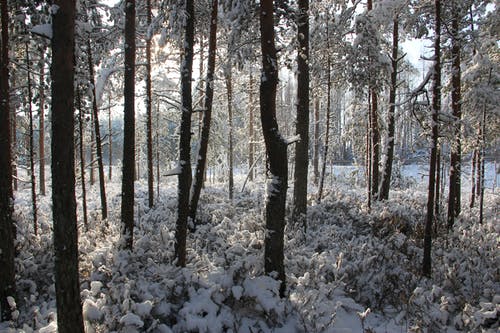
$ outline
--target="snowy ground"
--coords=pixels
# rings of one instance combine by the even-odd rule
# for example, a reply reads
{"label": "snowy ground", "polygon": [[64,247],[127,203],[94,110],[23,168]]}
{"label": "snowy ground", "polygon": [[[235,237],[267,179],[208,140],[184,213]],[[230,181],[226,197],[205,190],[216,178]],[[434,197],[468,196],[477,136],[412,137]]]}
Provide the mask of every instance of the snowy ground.
{"label": "snowy ground", "polygon": [[[478,208],[468,209],[468,185],[464,184],[463,211],[453,232],[447,235],[439,224],[438,236],[433,240],[433,279],[421,278],[423,222],[425,218],[426,191],[425,168],[406,165],[397,181],[401,188],[392,191],[389,203],[375,203],[370,213],[367,209],[361,171],[353,167],[338,167],[327,181],[327,197],[317,206],[311,196],[307,229],[289,222],[286,231],[286,269],[289,298],[283,300],[277,297],[279,282],[263,275],[263,218],[264,186],[262,181],[248,184],[243,192],[238,191],[232,203],[227,198],[224,184],[208,184],[202,193],[200,217],[202,224],[188,236],[188,266],[182,270],[172,264],[176,213],[176,196],[175,179],[170,178],[161,189],[161,196],[152,210],[148,208],[145,182],[136,182],[136,224],[134,252],[119,251],[120,182],[117,176],[107,187],[110,216],[107,222],[100,220],[98,186],[93,187],[89,196],[90,225],[87,230],[80,225],[81,293],[87,332],[409,332],[498,331],[500,308],[500,224],[497,217],[500,204],[499,188],[492,189],[493,166],[489,164],[485,206],[485,224],[478,225]],[[33,235],[29,189],[16,193],[15,216],[18,226],[17,288],[18,292],[16,321],[0,323],[0,332],[56,332],[56,314],[53,270],[50,197],[41,197],[39,210],[40,234]],[[241,189],[244,177],[237,177],[236,189]],[[312,185],[309,192],[316,193]]]}

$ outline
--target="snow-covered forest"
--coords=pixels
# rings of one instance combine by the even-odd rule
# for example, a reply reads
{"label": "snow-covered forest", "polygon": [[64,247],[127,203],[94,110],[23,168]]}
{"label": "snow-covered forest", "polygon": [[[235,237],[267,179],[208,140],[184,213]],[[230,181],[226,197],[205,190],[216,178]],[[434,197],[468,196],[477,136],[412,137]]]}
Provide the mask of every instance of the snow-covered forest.
{"label": "snow-covered forest", "polygon": [[0,332],[80,333],[105,332],[497,332],[500,328],[500,164],[500,14],[496,0],[109,0],[0,0]]}

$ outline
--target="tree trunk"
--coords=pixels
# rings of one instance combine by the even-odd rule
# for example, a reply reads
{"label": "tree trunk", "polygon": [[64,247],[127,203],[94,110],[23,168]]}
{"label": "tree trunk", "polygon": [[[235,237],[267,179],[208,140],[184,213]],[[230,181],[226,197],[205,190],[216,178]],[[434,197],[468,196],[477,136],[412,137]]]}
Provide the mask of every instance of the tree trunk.
{"label": "tree trunk", "polygon": [[254,68],[250,67],[249,74],[249,102],[248,106],[249,110],[249,156],[248,160],[249,170],[249,180],[252,181],[254,180],[254,159],[255,159],[254,155],[255,151],[254,146],[255,148],[254,119],[254,99],[253,88],[254,84],[253,75],[253,69]]}
{"label": "tree trunk", "polygon": [[179,149],[179,166],[181,170],[178,179],[178,217],[176,222],[175,247],[176,266],[185,267],[186,263],[186,249],[187,227],[189,211],[189,203],[191,179],[191,161],[190,157],[191,143],[191,126],[192,104],[192,91],[191,87],[193,59],[194,29],[194,7],[193,0],[186,0],[185,9],[187,15],[184,28],[185,30],[183,55],[183,59],[181,67],[181,97],[182,101]]}
{"label": "tree trunk", "polygon": [[260,0],[260,21],[262,64],[263,66],[260,85],[260,109],[262,126],[268,161],[269,178],[268,183],[265,214],[266,220],[266,230],[264,261],[266,274],[276,274],[277,279],[281,281],[280,294],[283,298],[286,287],[286,280],[284,262],[284,237],[286,197],[288,178],[287,145],[280,134],[276,118],[276,93],[278,78],[277,58],[275,44],[273,0]]}
{"label": "tree trunk", "polygon": [[160,105],[159,101],[157,101],[156,108],[156,129],[155,127],[156,133],[155,132],[156,142],[156,174],[157,194],[158,198],[159,198],[160,192],[160,152],[159,143],[160,121]]}
{"label": "tree trunk", "polygon": [[441,171],[441,149],[439,145],[439,139],[438,142],[438,146],[436,156],[436,169],[435,174],[436,172],[435,189],[434,211],[434,220],[435,230],[437,230],[437,224],[439,220],[440,214],[440,197]]}
{"label": "tree trunk", "polygon": [[[480,181],[479,189],[480,187],[479,198],[479,223],[481,224],[483,223],[484,207],[484,197],[485,175],[485,148],[486,144],[485,139],[485,134],[486,111],[484,106],[483,110],[481,126],[481,148],[479,161],[478,166],[478,170],[481,172],[479,177]],[[491,76],[491,69],[490,74]]]}
{"label": "tree trunk", "polygon": [[31,69],[29,53],[29,46],[27,40],[25,43],[25,56],[27,72],[28,112],[28,138],[29,160],[29,164],[31,187],[32,207],[34,235],[38,235],[37,210],[36,185],[35,168],[34,134],[32,102],[32,94]]}
{"label": "tree trunk", "polygon": [[477,164],[478,148],[476,147],[475,146],[472,154],[471,177],[471,190],[470,203],[469,208],[473,208],[475,203],[476,185],[476,172]]}
{"label": "tree trunk", "polygon": [[52,86],[52,158],[51,166],[52,172],[52,194],[55,261],[55,281],[57,312],[58,332],[65,333],[83,333],[84,329],[80,293],[78,262],[78,234],[76,212],[75,187],[74,152],[74,75],[75,59],[74,55],[75,1],[63,0],[55,0],[54,4],[59,8],[53,15],[52,60],[51,72]]}
{"label": "tree trunk", "polygon": [[90,115],[91,125],[90,129],[91,135],[91,139],[89,147],[90,151],[90,161],[89,165],[90,171],[90,186],[94,185],[95,181],[95,172],[94,168],[95,154],[95,131],[92,127],[95,123],[93,110]]}
{"label": "tree trunk", "polygon": [[316,95],[314,103],[314,148],[313,163],[314,185],[318,185],[319,178],[320,174],[319,172],[320,138],[320,100]]}
{"label": "tree trunk", "polygon": [[112,129],[111,108],[111,96],[112,95],[108,94],[108,175],[110,182],[112,179],[113,155],[113,151],[112,144],[113,144],[112,137]]}
{"label": "tree trunk", "polygon": [[[45,70],[43,61],[40,61],[40,69],[39,96],[39,180],[40,194],[44,196],[46,195],[45,180],[45,134],[44,121],[45,113],[44,115],[45,101],[45,91],[44,87],[45,81]],[[41,55],[44,56],[45,54],[45,47]]]}
{"label": "tree trunk", "polygon": [[294,221],[304,217],[304,226],[306,222],[305,217],[307,213],[307,199],[309,152],[309,70],[308,66],[309,60],[309,0],[299,0],[298,4],[297,31],[298,44],[297,69],[297,113],[296,134],[300,136],[300,141],[295,143],[294,193]]}
{"label": "tree trunk", "polygon": [[[152,92],[151,69],[151,42],[152,36],[148,34],[146,37],[146,105],[147,127],[147,155],[148,177],[148,202],[149,208],[152,208],[154,204],[154,187],[153,152],[152,145],[153,147],[152,138]],[[146,0],[147,22],[148,27],[150,26],[152,21],[151,4],[151,0]]]}
{"label": "tree trunk", "polygon": [[196,162],[196,167],[194,179],[190,192],[189,216],[194,224],[195,222],[197,208],[200,195],[206,170],[207,153],[210,130],[211,122],[211,116],[213,100],[213,89],[216,54],[217,30],[218,0],[213,0],[212,5],[208,55],[207,75],[206,82],[207,83],[206,87],[202,125],[200,140],[200,145]]}
{"label": "tree trunk", "polygon": [[[327,64],[327,104],[325,113],[326,115],[326,122],[325,141],[323,153],[322,167],[318,192],[317,199],[317,203],[321,203],[326,171],[326,167],[328,155],[329,143],[329,131],[330,127],[331,107],[331,62],[330,53],[328,53]],[[329,34],[329,26],[327,20],[326,25],[327,50],[330,51]]]}
{"label": "tree trunk", "polygon": [[11,310],[6,297],[15,297],[15,264],[14,260],[15,256],[15,229],[14,222],[12,218],[13,206],[12,171],[11,148],[11,125],[10,121],[11,117],[9,101],[9,96],[10,92],[9,85],[9,48],[8,23],[9,21],[7,0],[0,0],[0,7],[1,20],[0,57],[0,152],[0,199],[0,281],[0,321],[6,321],[11,319]]}
{"label": "tree trunk", "polygon": [[125,65],[124,88],[124,131],[123,154],[122,181],[122,190],[121,219],[123,226],[122,233],[124,242],[123,243],[124,248],[131,250],[133,243],[134,217],[134,190],[135,168],[135,60],[136,54],[135,31],[135,19],[136,13],[135,4],[135,0],[126,0],[125,7]]}
{"label": "tree trunk", "polygon": [[228,111],[228,125],[229,129],[228,148],[228,176],[229,180],[228,183],[229,199],[232,200],[233,198],[234,181],[233,158],[234,153],[233,150],[233,120],[232,97],[233,92],[232,87],[232,70],[230,61],[229,60],[226,76],[227,99]]}
{"label": "tree trunk", "polygon": [[[459,13],[458,8],[455,8],[451,26],[452,59],[451,81],[452,88],[451,96],[454,136],[454,140],[451,144],[449,187],[447,226],[450,231],[454,225],[455,217],[459,215],[461,206],[461,62],[459,32]],[[452,7],[456,7],[455,1]]]}
{"label": "tree trunk", "polygon": [[378,121],[378,94],[372,87],[371,92],[371,115],[370,119],[371,139],[372,156],[371,163],[371,179],[372,177],[371,194],[376,200],[379,189],[379,171],[380,149],[380,135]]}
{"label": "tree trunk", "polygon": [[393,31],[392,54],[391,65],[392,63],[391,82],[389,96],[389,108],[387,124],[388,128],[387,151],[386,159],[382,176],[381,188],[379,195],[379,199],[384,200],[388,200],[389,196],[391,181],[394,155],[395,129],[395,116],[396,100],[397,88],[398,66],[399,30],[399,19],[397,16],[393,21]]}
{"label": "tree trunk", "polygon": [[438,117],[441,107],[441,49],[440,45],[441,39],[441,4],[440,0],[435,0],[435,22],[434,61],[433,87],[432,110],[432,137],[429,173],[428,198],[427,205],[427,211],[424,234],[424,253],[422,269],[423,276],[431,277],[431,256],[432,234],[432,226],[434,218],[435,183],[438,139]]}
{"label": "tree trunk", "polygon": [[78,87],[76,89],[76,105],[78,110],[79,134],[79,143],[80,165],[81,178],[82,196],[83,222],[86,230],[88,230],[88,218],[86,197],[85,166],[84,141],[83,111],[82,109],[80,91]]}
{"label": "tree trunk", "polygon": [[90,81],[92,86],[92,109],[94,130],[95,138],[95,142],[98,166],[98,170],[100,190],[101,209],[102,215],[102,219],[105,220],[107,219],[107,205],[105,185],[104,171],[102,153],[101,137],[100,132],[100,128],[98,114],[98,109],[94,73],[94,66],[92,58],[91,42],[89,38],[87,41],[87,49],[88,53],[87,56],[89,72]]}
{"label": "tree trunk", "polygon": [[11,111],[10,109],[11,115],[10,114],[11,120],[11,157],[12,161],[11,163],[12,171],[12,175],[14,191],[18,191],[18,183],[17,160],[17,118],[15,109],[12,109]]}

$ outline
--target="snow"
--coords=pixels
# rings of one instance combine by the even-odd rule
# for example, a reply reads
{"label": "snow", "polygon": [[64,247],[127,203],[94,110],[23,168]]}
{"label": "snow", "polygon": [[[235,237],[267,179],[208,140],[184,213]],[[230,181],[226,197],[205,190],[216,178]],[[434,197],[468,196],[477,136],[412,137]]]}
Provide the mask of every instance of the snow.
{"label": "snow", "polygon": [[[478,207],[468,209],[469,169],[464,163],[462,215],[458,218],[453,232],[441,234],[433,243],[433,279],[422,278],[419,273],[422,256],[421,228],[425,215],[428,165],[400,165],[389,202],[373,202],[372,211],[367,211],[362,169],[355,166],[335,166],[326,179],[328,192],[322,203],[309,205],[307,230],[288,221],[285,234],[287,298],[281,299],[278,294],[279,282],[263,273],[265,180],[263,176],[248,184],[243,192],[236,192],[233,202],[227,199],[226,184],[207,182],[200,199],[199,222],[196,230],[188,235],[188,266],[181,269],[173,265],[176,212],[176,182],[164,180],[157,203],[151,210],[147,203],[147,182],[143,178],[136,183],[136,226],[133,252],[123,251],[117,247],[120,237],[120,206],[121,178],[118,174],[107,184],[109,215],[106,225],[99,217],[99,186],[90,187],[88,195],[89,231],[80,228],[79,243],[83,314],[88,332],[222,332],[363,332],[401,332],[434,329],[438,331],[497,331],[500,295],[498,242],[500,231],[496,210],[500,201],[498,189],[493,190],[493,164],[486,164],[485,223],[478,225]],[[16,259],[18,298],[9,300],[18,315],[17,320],[0,323],[0,332],[57,332],[53,270],[50,195],[40,197],[39,218],[41,234],[34,236],[30,219],[30,191],[27,183],[15,195],[15,218],[18,223],[18,255]],[[244,179],[243,169],[235,178],[237,189]],[[309,193],[317,193],[311,181]]]}

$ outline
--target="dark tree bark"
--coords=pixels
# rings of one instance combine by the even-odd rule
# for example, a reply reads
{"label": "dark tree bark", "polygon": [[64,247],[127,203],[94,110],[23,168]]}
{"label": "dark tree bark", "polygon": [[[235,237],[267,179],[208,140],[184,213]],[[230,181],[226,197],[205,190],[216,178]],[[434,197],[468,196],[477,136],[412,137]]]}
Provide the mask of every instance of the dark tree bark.
{"label": "dark tree bark", "polygon": [[276,274],[277,279],[281,281],[280,294],[283,298],[286,287],[286,280],[284,262],[284,237],[286,196],[288,179],[287,144],[279,132],[276,116],[276,94],[278,79],[277,59],[275,43],[273,0],[260,0],[260,21],[262,64],[263,68],[260,85],[260,106],[261,120],[268,161],[268,169],[269,175],[265,213],[266,221],[265,256],[265,274]]}
{"label": "dark tree bark", "polygon": [[233,158],[234,153],[233,144],[233,118],[232,97],[233,93],[232,84],[232,65],[229,60],[226,76],[227,99],[228,113],[228,131],[229,129],[228,138],[228,183],[229,199],[231,200],[233,199],[234,181]]}
{"label": "dark tree bark", "polygon": [[62,333],[84,332],[79,280],[78,259],[78,236],[76,212],[74,159],[74,100],[74,56],[75,0],[55,0],[54,4],[58,6],[58,10],[53,14],[52,61],[51,69],[52,89],[52,160],[51,164],[52,174],[52,195],[55,262],[55,279],[58,331]]}
{"label": "dark tree bark", "polygon": [[175,257],[177,266],[185,267],[186,263],[186,248],[187,226],[189,211],[189,203],[191,179],[191,161],[190,157],[191,143],[191,126],[192,104],[192,90],[191,86],[192,76],[194,37],[194,7],[193,0],[186,0],[186,5],[185,9],[187,15],[184,28],[185,30],[183,54],[183,58],[181,68],[181,90],[182,100],[180,134],[179,147],[179,164],[181,171],[178,178],[178,216],[176,224],[176,228]]}
{"label": "dark tree bark", "polygon": [[94,73],[94,66],[92,58],[91,42],[89,38],[87,41],[87,56],[90,81],[92,88],[92,109],[95,140],[96,151],[98,166],[98,170],[100,190],[101,210],[103,220],[107,220],[107,205],[105,185],[104,171],[102,154],[102,150],[100,128],[98,114],[98,109]]}
{"label": "dark tree bark", "polygon": [[320,178],[319,167],[320,144],[320,101],[318,97],[316,97],[314,103],[314,147],[313,164],[314,184],[318,186],[319,176]]}
{"label": "dark tree bark", "polygon": [[429,171],[428,199],[427,202],[427,211],[424,234],[424,253],[422,271],[423,275],[427,277],[431,277],[431,256],[432,234],[432,226],[434,217],[435,184],[436,172],[436,168],[438,141],[438,117],[441,107],[441,26],[441,4],[440,0],[435,0],[435,29],[434,52],[433,94],[432,103],[432,122],[431,151]]}
{"label": "dark tree bark", "polygon": [[476,178],[477,158],[478,154],[477,149],[475,146],[472,154],[471,177],[471,188],[470,203],[468,207],[473,208],[475,203],[476,185]]}
{"label": "dark tree bark", "polygon": [[78,110],[78,118],[79,128],[78,126],[79,134],[79,143],[80,165],[80,170],[82,193],[82,199],[83,219],[84,225],[86,230],[88,230],[88,218],[86,196],[85,168],[84,140],[83,111],[82,109],[80,91],[78,87],[74,90],[76,90],[76,106]]}
{"label": "dark tree bark", "polygon": [[[149,34],[146,38],[146,98],[147,134],[147,155],[148,177],[148,204],[151,209],[154,204],[154,180],[153,159],[152,126],[152,92],[151,69],[151,36]],[[146,0],[146,8],[147,24],[149,28],[152,21],[151,4],[151,0]]]}
{"label": "dark tree bark", "polygon": [[[45,183],[45,130],[44,126],[45,118],[44,110],[45,106],[45,69],[43,61],[40,61],[40,66],[39,99],[39,180],[40,194],[45,196],[46,192]],[[44,47],[42,54],[43,56],[45,53],[45,49]]]}
{"label": "dark tree bark", "polygon": [[300,141],[295,143],[294,193],[294,220],[298,220],[302,216],[304,219],[304,226],[306,222],[305,217],[307,213],[307,195],[308,173],[309,158],[308,154],[309,150],[309,51],[309,0],[298,0],[297,33],[298,42],[297,71],[297,111],[296,134],[300,136]]}
{"label": "dark tree bark", "polygon": [[17,118],[15,109],[12,109],[11,111],[10,109],[11,115],[10,114],[11,120],[11,157],[12,161],[11,165],[12,169],[13,187],[14,191],[18,191],[18,184],[17,161]]}
{"label": "dark tree bark", "polygon": [[133,243],[134,217],[134,190],[135,168],[135,58],[136,54],[135,31],[135,17],[136,13],[135,4],[135,0],[126,0],[125,5],[125,65],[124,88],[124,131],[123,154],[122,181],[122,191],[121,218],[123,226],[122,233],[124,240],[123,246],[131,251]]}
{"label": "dark tree bark", "polygon": [[95,172],[94,168],[95,156],[95,148],[94,150],[95,142],[95,132],[93,128],[94,120],[94,114],[92,111],[90,114],[90,119],[91,127],[90,125],[91,131],[90,129],[91,135],[91,139],[89,147],[90,153],[90,161],[89,165],[90,171],[90,186],[94,185],[95,181]]}
{"label": "dark tree bark", "polygon": [[13,206],[12,172],[11,157],[11,117],[9,105],[9,46],[8,23],[9,21],[7,0],[0,0],[0,7],[1,20],[0,57],[0,153],[0,195],[0,292],[0,321],[11,319],[11,310],[6,297],[15,297],[15,265],[14,261],[15,253],[15,229],[14,222],[12,218]]}
{"label": "dark tree bark", "polygon": [[29,164],[31,187],[32,207],[33,221],[34,235],[38,235],[37,210],[36,183],[35,170],[35,160],[34,137],[33,115],[32,104],[32,94],[31,67],[29,53],[29,46],[27,40],[25,43],[25,58],[27,71],[27,75],[28,111],[28,140],[29,160]]}
{"label": "dark tree bark", "polygon": [[451,97],[453,121],[453,128],[454,142],[451,143],[450,168],[447,225],[450,231],[454,225],[455,217],[459,215],[461,206],[461,61],[460,48],[461,46],[459,34],[459,10],[453,1],[454,13],[451,26],[451,39],[452,47],[451,52],[452,59],[451,82],[452,88]]}
{"label": "dark tree bark", "polygon": [[[478,177],[479,181],[479,188],[480,188],[478,196],[479,196],[479,223],[481,224],[483,223],[484,207],[484,200],[485,166],[485,148],[486,144],[485,139],[485,133],[486,111],[484,106],[482,114],[481,129],[481,150],[479,155],[478,166],[478,170],[480,173]],[[490,78],[491,76],[491,69],[490,71]],[[495,176],[496,178],[496,173]]]}
{"label": "dark tree bark", "polygon": [[394,155],[395,137],[395,115],[397,87],[398,68],[399,28],[399,19],[397,16],[393,21],[392,57],[391,62],[392,66],[390,90],[389,95],[389,107],[387,124],[388,128],[387,153],[386,159],[382,176],[381,186],[379,195],[379,199],[388,201],[391,182]]}

